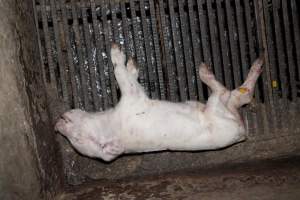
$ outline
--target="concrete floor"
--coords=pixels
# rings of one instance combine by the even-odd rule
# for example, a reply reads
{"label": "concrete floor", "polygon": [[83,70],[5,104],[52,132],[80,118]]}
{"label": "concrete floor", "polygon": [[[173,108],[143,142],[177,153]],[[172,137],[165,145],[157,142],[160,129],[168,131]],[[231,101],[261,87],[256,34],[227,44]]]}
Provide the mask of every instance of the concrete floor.
{"label": "concrete floor", "polygon": [[249,164],[244,164],[236,166],[228,166],[221,169],[211,169],[203,171],[178,173],[174,174],[167,174],[155,177],[137,178],[132,178],[109,183],[104,180],[100,182],[93,182],[78,186],[68,187],[62,194],[58,195],[57,200],[91,200],[136,199],[140,200],[145,199],[151,200],[162,199],[180,199],[191,200],[195,199],[208,200],[214,199],[231,200],[250,200],[254,199],[265,200],[296,200],[300,199],[300,158],[292,158],[274,161],[266,161]]}

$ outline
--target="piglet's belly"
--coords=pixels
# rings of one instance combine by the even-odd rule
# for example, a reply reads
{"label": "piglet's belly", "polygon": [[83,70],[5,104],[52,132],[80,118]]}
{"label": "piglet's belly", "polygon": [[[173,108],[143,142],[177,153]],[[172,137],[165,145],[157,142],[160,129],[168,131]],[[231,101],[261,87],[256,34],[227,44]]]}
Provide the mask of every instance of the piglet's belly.
{"label": "piglet's belly", "polygon": [[123,124],[120,136],[121,140],[125,148],[125,153],[155,151],[166,150],[201,150],[211,148],[213,144],[211,133],[209,129],[210,121],[205,118],[203,113],[201,113],[186,115],[181,112],[162,112],[158,110],[148,111],[141,114],[129,116],[126,117],[127,121]]}

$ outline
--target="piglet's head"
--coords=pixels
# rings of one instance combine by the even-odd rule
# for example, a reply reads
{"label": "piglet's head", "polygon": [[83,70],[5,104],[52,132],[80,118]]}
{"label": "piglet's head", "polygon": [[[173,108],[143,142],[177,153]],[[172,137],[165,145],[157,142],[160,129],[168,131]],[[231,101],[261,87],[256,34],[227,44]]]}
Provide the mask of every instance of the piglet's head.
{"label": "piglet's head", "polygon": [[117,140],[108,137],[102,134],[98,127],[98,121],[93,119],[92,114],[83,111],[78,109],[74,109],[67,112],[63,114],[57,122],[54,129],[67,138],[75,149],[82,154],[89,157],[100,158],[106,161],[111,161],[123,152],[123,150],[120,146]]}
{"label": "piglet's head", "polygon": [[95,131],[93,127],[89,127],[89,114],[86,112],[78,109],[74,109],[67,112],[63,114],[57,122],[55,126],[55,130],[57,131],[68,139],[74,148],[82,154],[91,157],[99,157],[99,152],[100,150],[98,141],[95,138]]}

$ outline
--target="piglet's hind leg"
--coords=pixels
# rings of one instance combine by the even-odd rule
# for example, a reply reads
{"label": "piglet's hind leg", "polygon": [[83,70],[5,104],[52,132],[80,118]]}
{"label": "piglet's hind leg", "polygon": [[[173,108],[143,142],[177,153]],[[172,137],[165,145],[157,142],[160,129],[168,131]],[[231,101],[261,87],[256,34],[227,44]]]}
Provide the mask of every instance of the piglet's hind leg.
{"label": "piglet's hind leg", "polygon": [[215,76],[207,64],[203,63],[201,63],[199,69],[199,74],[201,81],[205,83],[212,91],[214,93],[216,93],[224,95],[225,93],[229,93],[229,89],[228,91],[218,80],[216,80]]}
{"label": "piglet's hind leg", "polygon": [[256,83],[258,78],[262,71],[263,59],[263,55],[262,55],[257,59],[255,60],[251,67],[247,77],[245,81],[242,85],[231,92],[231,94],[230,98],[228,102],[228,107],[233,108],[238,108],[246,104],[250,103],[253,97],[255,86]]}

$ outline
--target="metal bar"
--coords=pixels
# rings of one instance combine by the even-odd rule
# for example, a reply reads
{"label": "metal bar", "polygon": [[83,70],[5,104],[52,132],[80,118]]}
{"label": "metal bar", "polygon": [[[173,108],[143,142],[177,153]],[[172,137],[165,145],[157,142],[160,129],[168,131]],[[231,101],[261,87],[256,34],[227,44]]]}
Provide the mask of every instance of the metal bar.
{"label": "metal bar", "polygon": [[195,71],[196,73],[196,82],[197,86],[198,98],[200,101],[204,101],[203,88],[203,86],[199,76],[199,70],[200,60],[200,56],[203,55],[203,54],[200,47],[198,49],[197,46],[197,37],[195,28],[196,26],[195,22],[195,18],[193,6],[194,6],[193,0],[188,0],[188,8],[189,16],[190,28],[192,44],[193,54]]}
{"label": "metal bar", "polygon": [[[278,130],[278,119],[277,114],[274,109],[275,105],[271,85],[271,63],[269,58],[270,54],[269,50],[269,41],[266,39],[272,39],[267,37],[269,33],[268,30],[269,27],[268,16],[265,9],[267,8],[265,4],[264,0],[258,0],[254,2],[255,10],[255,14],[257,26],[258,43],[260,48],[265,50],[264,55],[265,55],[264,71],[261,76],[263,83],[263,94],[264,98],[265,106],[261,106],[262,110],[263,124],[265,134],[271,133],[271,130]],[[268,112],[265,111],[268,110]]]}
{"label": "metal bar", "polygon": [[36,1],[34,0],[32,1],[33,5],[34,15],[35,24],[37,35],[38,45],[40,57],[40,64],[43,66],[38,69],[42,76],[44,85],[45,87],[47,83],[47,81],[45,69],[45,64],[43,59],[44,57],[42,49],[43,49],[41,42],[40,32],[39,32],[37,10],[36,5]]}
{"label": "metal bar", "polygon": [[[214,67],[212,66],[211,53],[211,48],[209,44],[209,38],[208,23],[206,18],[206,14],[204,11],[206,7],[207,10],[207,6],[204,1],[205,0],[198,0],[197,2],[198,6],[197,6],[199,17],[199,24],[201,40],[204,62],[211,67]],[[211,91],[209,89],[207,85],[205,85],[206,91],[203,92],[207,92],[203,95],[207,94],[207,99]]]}
{"label": "metal bar", "polygon": [[130,0],[130,7],[132,24],[133,28],[134,42],[136,56],[137,62],[139,66],[139,73],[140,81],[141,85],[145,88],[146,93],[149,95],[149,90],[148,92],[149,87],[148,76],[146,72],[146,68],[144,63],[143,63],[141,51],[140,51],[143,47],[141,44],[140,38],[139,37],[137,19],[136,12],[135,1],[134,0]]}
{"label": "metal bar", "polygon": [[[255,19],[257,29],[256,32],[259,49],[259,50],[264,49],[265,49],[265,53],[264,51],[265,57],[265,61],[262,76],[261,74],[261,78],[263,81],[263,92],[264,104],[259,104],[258,108],[261,112],[261,120],[260,118],[259,111],[257,115],[258,124],[257,124],[259,129],[260,127],[262,131],[262,133],[270,133],[270,130],[276,130],[277,128],[276,116],[274,116],[273,107],[274,106],[273,101],[271,85],[270,68],[270,63],[268,59],[268,55],[269,55],[267,46],[267,42],[266,35],[267,35],[265,27],[266,25],[264,11],[263,0],[259,0],[255,1],[255,0],[252,2],[254,3],[255,11]],[[269,125],[274,123],[273,127]],[[266,112],[266,110],[272,111],[270,112]]]}
{"label": "metal bar", "polygon": [[[255,51],[254,40],[255,40],[252,32],[252,22],[251,9],[249,0],[243,0],[244,6],[245,15],[246,23],[246,35],[248,42],[248,50],[250,58],[249,62],[247,63],[249,67],[252,63],[256,59],[256,55]],[[262,130],[263,128],[260,123],[263,119],[262,117],[262,113],[260,108],[260,104],[256,104],[256,112],[251,112],[253,119],[252,121],[249,121],[251,129],[253,126],[254,132],[256,132],[259,130]],[[258,81],[255,88],[255,101],[257,102],[261,102],[260,96],[259,95],[259,91],[258,87],[259,81]],[[256,29],[258,28],[256,27],[255,27]]]}
{"label": "metal bar", "polygon": [[114,42],[120,44],[119,36],[118,23],[117,25],[116,9],[117,3],[112,1],[109,1],[110,8],[112,17],[112,28],[113,32]]}
{"label": "metal bar", "polygon": [[[158,29],[156,23],[156,17],[155,10],[160,10],[155,8],[153,0],[149,0],[149,6],[150,10],[151,22],[152,31],[154,47],[156,64],[157,66],[157,70],[156,68],[159,83],[160,95],[160,99],[165,100],[166,98],[166,94],[164,80],[162,68],[161,54],[160,52],[159,39],[157,31]],[[160,18],[158,17],[157,17],[158,19]]]}
{"label": "metal bar", "polygon": [[105,78],[104,73],[105,73],[104,68],[104,63],[103,58],[101,53],[102,45],[103,45],[101,40],[100,33],[100,29],[98,25],[99,21],[98,23],[96,12],[95,0],[90,0],[91,4],[92,21],[94,30],[96,44],[97,58],[98,69],[100,78],[100,82],[102,94],[103,109],[106,110],[108,107],[108,97],[107,90],[105,82]]}
{"label": "metal bar", "polygon": [[[39,14],[42,10],[41,7],[42,6],[37,5],[36,4],[36,9]],[[71,5],[66,2],[65,5],[67,6],[65,6],[67,10],[71,10]],[[45,9],[47,12],[51,10],[51,6],[49,5],[45,5]],[[72,19],[72,16],[67,15],[68,19]],[[42,1],[40,0],[36,2]],[[45,0],[48,1],[50,0]]]}
{"label": "metal bar", "polygon": [[277,57],[277,61],[276,64],[278,64],[273,66],[277,68],[279,72],[278,76],[278,80],[280,80],[281,97],[283,98],[283,102],[281,98],[277,99],[278,103],[276,107],[277,109],[282,110],[282,113],[279,115],[280,119],[279,124],[282,129],[288,122],[286,117],[284,117],[285,115],[287,100],[287,91],[288,93],[287,81],[285,71],[286,70],[285,57],[283,49],[282,50],[283,46],[282,40],[283,38],[281,32],[280,21],[278,13],[279,3],[280,2],[276,0],[272,0],[272,13],[274,29],[273,34],[274,34],[275,42],[273,47],[275,52],[275,56]]}
{"label": "metal bar", "polygon": [[291,5],[293,29],[294,37],[294,41],[296,54],[296,58],[298,70],[298,77],[300,80],[300,29],[299,24],[300,12],[299,14],[300,10],[299,6],[297,9],[296,1],[294,0],[290,0]]}
{"label": "metal bar", "polygon": [[54,88],[57,88],[57,83],[54,67],[55,69],[54,62],[52,56],[52,52],[51,41],[49,33],[48,22],[46,8],[45,4],[45,0],[41,0],[41,10],[43,29],[44,33],[46,50],[47,54],[47,58],[49,69],[50,78],[50,82]]}
{"label": "metal bar", "polygon": [[170,60],[170,54],[169,50],[166,46],[169,40],[169,39],[167,36],[167,29],[165,11],[164,6],[164,2],[162,1],[160,1],[158,2],[159,6],[159,11],[160,17],[161,27],[159,27],[161,31],[163,39],[162,41],[163,51],[166,61],[167,74],[168,80],[169,92],[170,100],[173,101],[177,101],[177,96],[175,93],[175,83],[176,85],[174,74],[174,68],[172,67],[172,63]]}
{"label": "metal bar", "polygon": [[67,87],[66,82],[67,84],[66,77],[66,68],[65,64],[63,60],[61,48],[61,44],[59,32],[59,28],[58,24],[56,10],[57,12],[56,6],[54,0],[50,0],[52,17],[54,33],[58,60],[60,76],[62,91],[63,99],[67,106],[69,106],[69,100]]}
{"label": "metal bar", "polygon": [[152,66],[151,59],[150,38],[151,38],[149,29],[147,23],[145,8],[144,0],[140,0],[140,5],[141,17],[143,33],[144,42],[146,53],[146,59],[148,72],[150,87],[150,93],[152,98],[157,99],[158,97],[158,90],[156,89],[155,78],[156,71],[154,67]]}
{"label": "metal bar", "polygon": [[[245,6],[245,11],[246,21],[246,25],[247,33],[246,31],[247,36],[249,52],[250,57],[250,61],[249,65],[250,67],[252,63],[256,58],[256,56],[254,44],[254,38],[253,36],[251,24],[252,24],[251,20],[250,7],[249,0],[243,0],[243,2]],[[255,94],[256,100],[260,101],[261,103],[261,99],[259,97],[259,92],[258,87],[255,87]]]}
{"label": "metal bar", "polygon": [[221,42],[221,51],[224,73],[225,80],[225,84],[228,89],[233,89],[233,85],[231,77],[232,72],[231,71],[231,66],[229,58],[230,56],[228,38],[228,32],[225,28],[225,15],[223,7],[222,9],[221,1],[217,0],[216,2],[218,22],[219,33],[219,37]]}
{"label": "metal bar", "polygon": [[[287,52],[288,64],[289,81],[290,81],[291,94],[290,95],[292,102],[289,102],[288,107],[288,112],[289,116],[293,119],[296,117],[296,111],[295,104],[297,101],[297,96],[296,75],[296,68],[295,61],[293,57],[293,46],[292,39],[292,35],[290,25],[292,25],[290,22],[288,8],[287,1],[282,1],[282,7],[283,21],[285,33],[285,51]],[[295,120],[289,120],[287,125],[285,125],[293,128],[294,131],[295,125],[298,123],[294,123],[294,121]]]}
{"label": "metal bar", "polygon": [[125,50],[127,58],[129,57],[133,57],[133,56],[130,50],[129,33],[129,27],[127,19],[125,3],[125,1],[121,1],[120,3],[121,8],[122,24],[123,31],[125,38],[125,46],[126,52]]}
{"label": "metal bar", "polygon": [[[246,25],[246,29],[247,29],[246,33],[248,42],[249,53],[250,57],[250,61],[248,64],[250,67],[254,61],[257,57],[256,53],[255,52],[255,48],[254,44],[255,36],[253,36],[252,29],[252,18],[250,10],[251,9],[249,0],[243,0],[244,5],[245,7],[244,12],[245,10]],[[261,123],[263,119],[261,109],[262,111],[261,106],[260,104],[256,104],[256,113],[252,112],[253,122],[251,122],[251,125],[253,125],[254,130],[263,130],[262,124]],[[262,102],[261,97],[260,99],[259,88],[258,90],[259,81],[257,81],[257,84],[256,84],[254,93],[256,102]],[[251,8],[254,9],[255,11],[255,8]]]}
{"label": "metal bar", "polygon": [[219,81],[222,83],[224,83],[224,81],[222,73],[222,68],[220,52],[220,45],[217,37],[218,33],[217,27],[216,16],[216,11],[212,7],[213,0],[206,0],[207,9],[208,17],[209,32],[210,36],[210,41],[212,49],[213,64],[214,72],[218,81]]}
{"label": "metal bar", "polygon": [[[255,7],[254,5],[250,6],[250,2],[247,0],[243,0],[245,16],[246,24],[246,37],[249,43],[248,44],[250,60],[251,61],[255,59],[256,59],[255,45],[254,44],[255,39],[255,35],[253,35],[253,29],[252,25],[253,25],[251,12],[252,8],[255,12]],[[256,30],[259,28],[255,26],[258,24],[254,24]],[[254,14],[255,16],[255,13]]]}
{"label": "metal bar", "polygon": [[72,90],[73,95],[72,95],[74,103],[74,107],[77,108],[79,108],[79,104],[77,87],[75,77],[75,69],[73,61],[73,59],[71,51],[72,47],[71,46],[69,32],[68,27],[69,27],[67,19],[66,9],[66,5],[65,5],[63,0],[60,0],[60,6],[62,13],[63,26],[64,36],[66,43],[67,47],[66,52],[67,50],[68,63],[69,67],[71,84]]}
{"label": "metal bar", "polygon": [[[242,9],[240,0],[235,0],[236,15],[237,23],[237,28],[238,32],[240,56],[241,60],[242,70],[243,81],[245,81],[246,78],[248,73],[248,67],[246,55],[246,41],[245,36],[246,38],[245,32],[245,28],[243,19],[244,19],[243,13],[244,13]],[[243,112],[243,116],[247,118],[247,120],[251,121],[250,123],[250,125],[253,120],[253,116],[248,112],[244,109],[241,111]]]}
{"label": "metal bar", "polygon": [[246,27],[247,31],[246,32],[249,48],[249,50],[250,60],[252,61],[256,59],[256,55],[254,45],[254,39],[252,31],[252,22],[251,9],[249,0],[243,0],[243,3],[245,7],[244,10],[245,11]]}
{"label": "metal bar", "polygon": [[199,0],[197,1],[198,5],[199,21],[199,25],[201,37],[202,49],[204,60],[205,63],[211,66],[212,66],[210,45],[209,44],[209,36],[207,28],[208,24],[207,26],[206,16],[205,16],[203,8],[204,3],[203,1],[205,0]]}
{"label": "metal bar", "polygon": [[90,34],[89,27],[87,20],[87,9],[84,2],[80,0],[82,18],[83,18],[84,35],[87,52],[88,60],[88,65],[90,77],[91,86],[92,90],[92,94],[94,106],[94,109],[99,110],[101,103],[99,100],[98,93],[97,95],[96,76],[96,71],[95,67],[93,63],[93,59],[92,55],[93,55],[91,44],[93,38],[92,38]]}
{"label": "metal bar", "polygon": [[77,1],[73,0],[71,1],[72,5],[72,17],[74,21],[73,22],[73,28],[75,35],[75,40],[78,57],[78,60],[81,83],[81,92],[83,97],[83,101],[84,107],[86,110],[90,110],[89,109],[88,90],[87,83],[85,75],[84,67],[82,47],[81,38],[79,30],[78,19],[77,13],[76,2]]}
{"label": "metal bar", "polygon": [[171,21],[172,37],[173,45],[175,53],[175,63],[177,70],[177,76],[179,87],[180,100],[182,101],[186,101],[187,99],[187,95],[185,89],[185,81],[186,83],[185,76],[184,67],[180,55],[178,42],[180,39],[177,34],[176,26],[175,17],[174,7],[173,0],[168,0],[169,12],[170,10],[169,16]]}
{"label": "metal bar", "polygon": [[273,0],[272,8],[273,12],[273,17],[274,21],[273,23],[275,27],[275,46],[274,50],[276,51],[276,57],[278,58],[278,62],[279,76],[281,88],[281,93],[283,98],[286,99],[288,94],[287,93],[288,91],[286,73],[285,75],[285,70],[287,67],[285,61],[285,53],[283,49],[284,45],[283,44],[283,37],[281,33],[280,21],[278,13],[279,5],[280,2],[277,0]]}
{"label": "metal bar", "polygon": [[[118,44],[119,46],[120,44],[120,48],[123,48],[121,43],[120,42],[120,33],[121,33],[118,26],[117,18],[116,13],[117,15],[117,7],[119,4],[119,2],[113,1],[107,1],[107,7],[109,8],[111,15],[111,27],[112,33],[113,39],[112,37],[113,42]],[[116,83],[116,87],[118,87],[117,85]],[[126,64],[125,62],[124,64]],[[114,78],[113,80],[115,80]]]}
{"label": "metal bar", "polygon": [[235,21],[232,10],[231,1],[225,1],[226,12],[226,16],[229,33],[229,41],[231,53],[231,58],[233,70],[234,78],[234,87],[239,87],[241,83],[241,78],[239,58],[238,54],[237,45],[237,33],[235,29]]}
{"label": "metal bar", "polygon": [[258,28],[258,38],[260,47],[266,51],[265,55],[265,65],[264,69],[265,73],[262,74],[262,78],[265,80],[263,85],[264,87],[264,98],[266,103],[274,104],[274,97],[275,93],[273,92],[272,91],[272,83],[271,85],[274,76],[273,71],[271,66],[275,66],[274,53],[273,49],[271,45],[272,44],[274,43],[272,39],[271,32],[269,24],[270,24],[268,11],[266,10],[267,6],[267,4],[265,4],[264,0],[259,0],[259,2],[254,1],[256,8],[256,20],[258,24],[257,26]]}
{"label": "metal bar", "polygon": [[[274,94],[274,96],[278,97],[278,88],[277,86],[276,88],[274,83],[279,83],[278,82],[276,72],[275,73],[274,68],[276,65],[275,54],[273,44],[276,42],[274,42],[271,28],[271,24],[269,12],[267,9],[268,9],[268,4],[266,0],[263,0],[263,6],[266,24],[265,24],[261,26],[265,26],[266,34],[266,40],[268,51],[270,66],[269,73],[270,71],[271,79],[270,84],[273,83],[273,90],[273,95],[268,94],[271,98]],[[276,100],[277,98],[272,97]],[[276,84],[277,85],[279,84]]]}
{"label": "metal bar", "polygon": [[240,0],[235,0],[236,13],[237,25],[238,33],[239,45],[241,62],[242,66],[242,70],[243,80],[245,80],[248,72],[247,66],[246,55],[246,49],[245,28],[243,18],[243,11],[240,4]]}
{"label": "metal bar", "polygon": [[[185,2],[187,1],[183,0],[179,0],[178,2],[179,12],[180,21],[181,29],[181,35],[183,42],[184,55],[185,67],[186,70],[188,87],[189,97],[190,100],[196,100],[195,87],[193,81],[193,79],[195,76],[192,70],[193,64],[191,58],[191,57],[189,54],[189,50],[190,46],[189,39],[190,35],[189,35],[187,23],[189,23],[184,19],[188,19],[184,10]],[[195,75],[198,76],[198,75],[199,74]]]}
{"label": "metal bar", "polygon": [[118,100],[117,97],[116,83],[114,75],[113,65],[111,61],[110,50],[111,45],[110,44],[110,40],[108,30],[109,32],[108,26],[107,17],[106,13],[108,12],[107,7],[105,4],[105,0],[103,0],[100,5],[101,7],[101,15],[103,26],[104,37],[105,45],[105,49],[107,53],[108,62],[109,76],[110,82],[110,86],[112,97],[112,104],[115,105],[116,105]]}
{"label": "metal bar", "polygon": [[289,77],[291,89],[291,97],[292,101],[295,101],[297,97],[297,92],[295,76],[296,71],[295,66],[296,68],[295,63],[293,57],[293,47],[292,49],[293,44],[291,38],[292,37],[290,27],[290,21],[288,16],[288,12],[287,1],[282,0],[282,4],[283,20],[284,25],[285,37],[285,52],[287,52],[288,62],[288,67]]}

